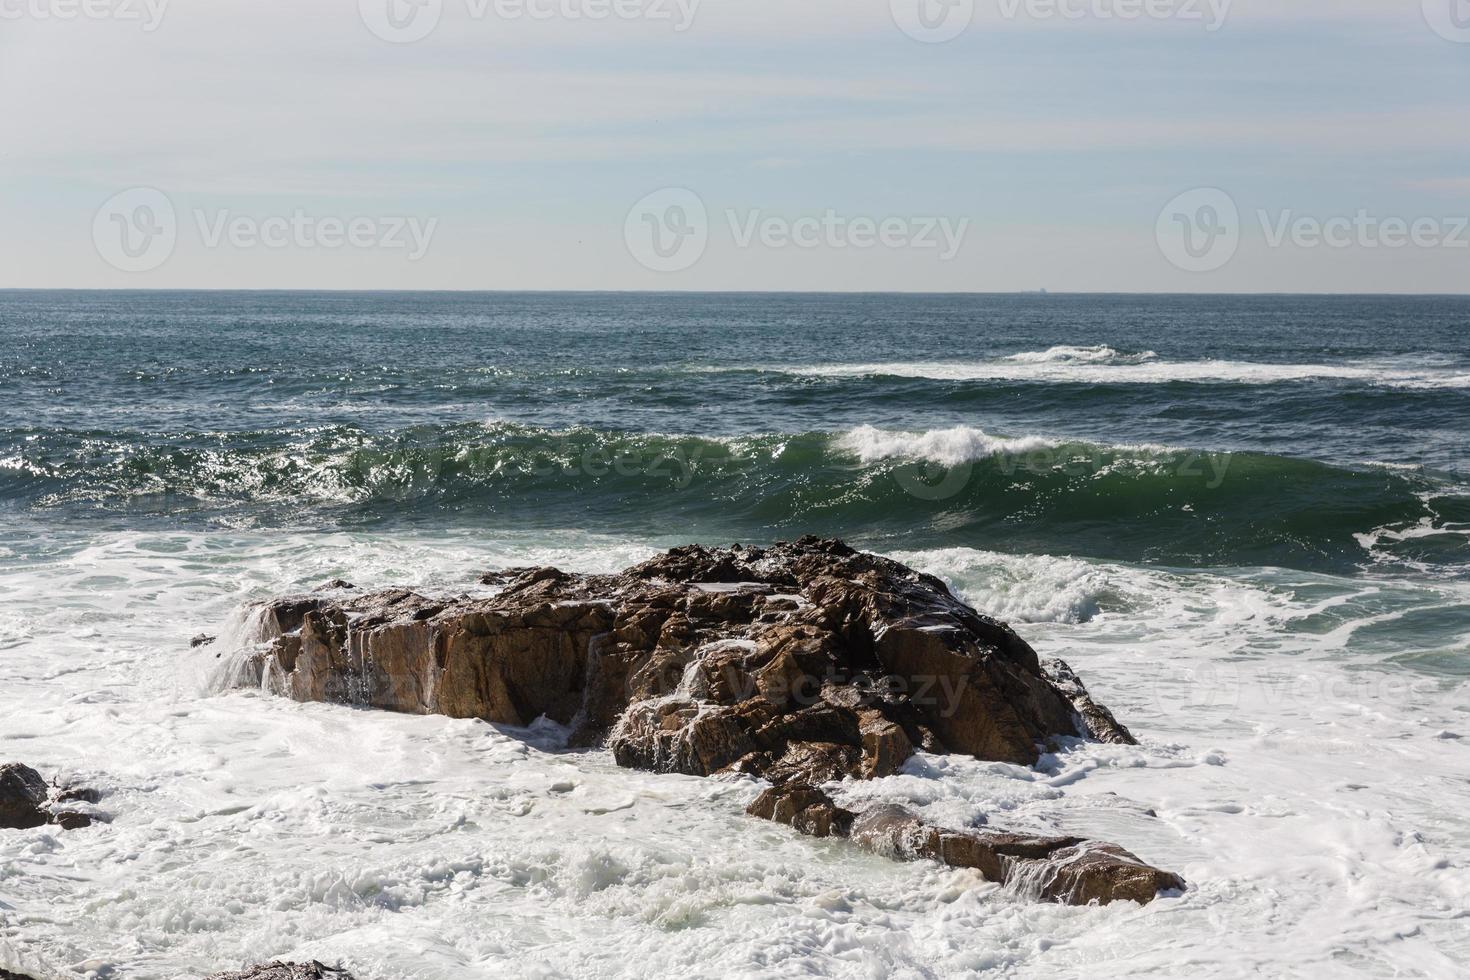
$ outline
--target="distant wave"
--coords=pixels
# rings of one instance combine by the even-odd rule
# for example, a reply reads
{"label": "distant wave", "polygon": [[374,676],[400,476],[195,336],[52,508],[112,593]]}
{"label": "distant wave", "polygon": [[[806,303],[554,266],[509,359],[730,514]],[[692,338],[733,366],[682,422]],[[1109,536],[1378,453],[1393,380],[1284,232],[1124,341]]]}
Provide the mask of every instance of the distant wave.
{"label": "distant wave", "polygon": [[1004,359],[1020,363],[1138,364],[1159,359],[1153,350],[1126,354],[1106,345],[1086,346],[1062,346],[1052,347],[1044,351],[1020,352]]}
{"label": "distant wave", "polygon": [[963,361],[888,362],[765,367],[760,370],[803,376],[824,377],[888,377],[959,381],[984,380],[1100,384],[1224,383],[1244,385],[1265,385],[1318,380],[1350,382],[1404,389],[1470,389],[1470,373],[1452,366],[1406,367],[1402,361],[1390,363],[1345,362],[1340,364],[1276,363],[1221,360],[1173,361],[1160,359],[1155,352],[1123,353],[1108,347],[1054,347],[1044,351],[1024,352],[993,360]]}

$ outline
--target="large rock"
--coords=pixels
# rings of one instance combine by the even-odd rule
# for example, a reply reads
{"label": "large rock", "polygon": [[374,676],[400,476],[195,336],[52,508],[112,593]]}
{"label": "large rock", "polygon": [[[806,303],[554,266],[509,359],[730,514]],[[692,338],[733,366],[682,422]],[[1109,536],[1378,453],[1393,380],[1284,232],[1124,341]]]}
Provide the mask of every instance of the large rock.
{"label": "large rock", "polygon": [[576,744],[609,743],[621,765],[701,775],[733,770],[785,780],[827,774],[872,777],[892,773],[918,747],[1028,765],[1056,735],[1131,741],[1059,660],[1043,668],[1033,650],[1006,625],[972,610],[936,579],[833,541],[804,540],[771,548],[680,548],[617,575],[582,576],[541,567],[487,575],[496,594],[433,599],[402,589],[363,593],[346,586],[262,604],[255,612],[261,645],[235,680],[303,701],[325,701],[414,713],[437,713],[525,727],[542,716],[575,728]]}
{"label": "large rock", "polygon": [[[253,611],[257,643],[233,669],[232,682],[295,698],[527,726],[543,716],[570,727],[575,745],[608,745],[620,766],[703,776],[738,773],[762,777],[777,786],[810,787],[845,778],[877,778],[896,773],[917,748],[1030,766],[1060,736],[1132,743],[1131,737],[1061,660],[1042,664],[1034,650],[1009,627],[970,608],[936,578],[833,541],[808,538],[767,548],[679,548],[615,575],[573,575],[547,567],[487,573],[481,594],[431,598],[402,588],[365,593],[339,581],[313,593],[263,603]],[[808,832],[845,835],[851,820],[816,803],[785,820]],[[1062,898],[1063,886],[1050,882],[1042,892]]]}

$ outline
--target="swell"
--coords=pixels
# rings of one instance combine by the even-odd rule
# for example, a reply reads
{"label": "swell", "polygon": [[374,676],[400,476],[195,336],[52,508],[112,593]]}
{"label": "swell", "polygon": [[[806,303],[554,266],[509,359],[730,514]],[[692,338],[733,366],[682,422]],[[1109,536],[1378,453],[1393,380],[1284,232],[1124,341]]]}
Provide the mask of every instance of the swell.
{"label": "swell", "polygon": [[999,551],[1084,556],[1182,566],[1262,565],[1337,570],[1387,562],[1458,575],[1470,566],[1470,492],[1450,475],[1403,467],[1349,467],[1262,453],[1199,452],[1161,446],[1116,446],[1035,437],[1004,437],[966,426],[913,433],[875,429],[719,438],[578,428],[551,430],[502,422],[427,426],[375,432],[352,426],[163,435],[113,431],[16,430],[0,433],[0,500],[8,509],[44,513],[46,520],[107,518],[277,526],[348,526],[412,523],[552,529],[580,527],[674,538],[757,540],[811,531],[904,548],[963,546]]}

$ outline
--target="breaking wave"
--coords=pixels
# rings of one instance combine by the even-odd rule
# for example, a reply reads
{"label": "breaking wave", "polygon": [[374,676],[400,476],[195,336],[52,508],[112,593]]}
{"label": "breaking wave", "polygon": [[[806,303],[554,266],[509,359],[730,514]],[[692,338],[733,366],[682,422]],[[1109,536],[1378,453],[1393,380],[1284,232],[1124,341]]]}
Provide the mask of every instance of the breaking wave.
{"label": "breaking wave", "polygon": [[1347,467],[1263,453],[1204,452],[1156,445],[1113,446],[1037,436],[1007,437],[966,426],[907,433],[864,426],[846,431],[721,437],[625,432],[586,428],[554,430],[497,422],[418,427],[376,434],[353,426],[188,435],[47,431],[8,440],[17,450],[0,469],[0,505],[58,519],[159,519],[245,527],[404,525],[509,526],[546,529],[594,526],[616,533],[710,540],[825,532],[898,548],[954,546],[1183,565],[1266,565],[1334,569],[1406,562],[1446,571],[1465,568],[1470,492],[1443,475],[1406,467]]}

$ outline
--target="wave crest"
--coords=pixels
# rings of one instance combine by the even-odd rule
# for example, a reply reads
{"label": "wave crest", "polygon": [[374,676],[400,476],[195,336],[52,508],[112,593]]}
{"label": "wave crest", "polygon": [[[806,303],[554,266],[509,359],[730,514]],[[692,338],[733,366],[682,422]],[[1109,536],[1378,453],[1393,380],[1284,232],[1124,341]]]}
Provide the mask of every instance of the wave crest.
{"label": "wave crest", "polygon": [[1086,346],[1057,345],[1043,351],[1021,352],[1003,359],[1018,363],[1044,364],[1051,363],[1111,364],[1138,364],[1159,359],[1153,350],[1126,354],[1106,345]]}

